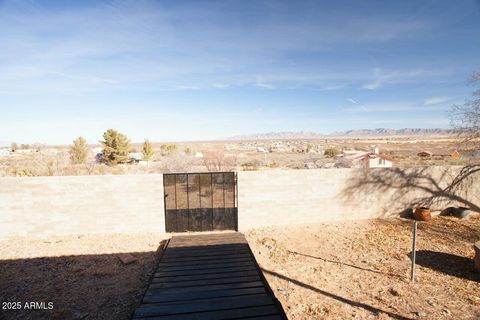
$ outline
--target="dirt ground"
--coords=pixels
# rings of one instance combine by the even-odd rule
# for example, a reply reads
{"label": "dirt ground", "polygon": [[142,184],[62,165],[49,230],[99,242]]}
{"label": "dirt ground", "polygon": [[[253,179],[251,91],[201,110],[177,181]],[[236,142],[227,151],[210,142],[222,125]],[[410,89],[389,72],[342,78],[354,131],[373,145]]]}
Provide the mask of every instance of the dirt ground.
{"label": "dirt ground", "polygon": [[[29,240],[22,238],[0,241],[0,300],[1,306],[0,319],[130,319],[132,313],[141,300],[159,255],[160,241],[167,235],[155,234],[140,234],[138,235],[93,235],[58,237],[45,239]],[[135,260],[125,265],[118,257],[131,258],[132,255]],[[14,308],[19,301],[21,310],[4,310]],[[27,309],[32,301],[39,304],[31,306],[38,309]]]}
{"label": "dirt ground", "polygon": [[[411,222],[399,219],[361,221],[303,226],[267,228],[246,232],[247,239],[274,292],[284,307],[289,319],[417,319],[480,319],[480,275],[472,272],[473,242],[480,240],[480,223],[478,219],[465,220],[443,217],[419,225],[417,251],[417,276],[415,284],[410,282]],[[135,235],[84,235],[32,240],[12,239],[0,242],[0,302],[20,302],[23,310],[0,310],[0,319],[128,319],[140,301],[156,263],[164,234],[139,234]],[[44,302],[44,310],[25,310],[25,303]],[[125,265],[119,258],[123,252],[132,255],[136,260]],[[53,309],[48,310],[49,302],[53,302]]]}
{"label": "dirt ground", "polygon": [[410,282],[412,238],[412,222],[398,219],[311,225],[299,227],[269,228],[247,232],[247,237],[256,257],[276,295],[284,307],[289,319],[417,319],[480,319],[480,275],[473,272],[473,242],[480,240],[480,225],[478,219],[461,221],[453,218],[439,217],[428,223],[422,223],[418,226],[416,283]]}

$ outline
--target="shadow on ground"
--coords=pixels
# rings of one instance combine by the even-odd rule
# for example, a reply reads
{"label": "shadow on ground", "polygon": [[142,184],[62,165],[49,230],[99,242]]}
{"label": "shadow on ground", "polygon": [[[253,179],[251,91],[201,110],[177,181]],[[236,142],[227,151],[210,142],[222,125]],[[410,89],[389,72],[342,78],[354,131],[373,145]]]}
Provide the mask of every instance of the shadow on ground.
{"label": "shadow on ground", "polygon": [[[20,310],[0,310],[0,319],[129,319],[142,297],[159,256],[159,250],[150,252],[133,252],[128,254],[136,258],[133,262],[125,264],[120,261],[119,254],[86,255],[7,260],[0,261],[0,302],[20,302]],[[25,309],[25,303],[38,302],[37,309]],[[53,309],[48,309],[48,302],[53,303]],[[11,303],[8,308],[13,308]]]}
{"label": "shadow on ground", "polygon": [[412,319],[398,314],[380,309],[362,302],[352,300],[326,291],[300,281],[295,279],[290,278],[286,276],[273,271],[267,270],[262,268],[263,272],[289,282],[293,284],[323,295],[332,299],[334,299],[340,302],[348,304],[355,307],[361,308],[365,310],[370,312],[375,315],[379,315],[384,314],[388,316],[393,319]]}
{"label": "shadow on ground", "polygon": [[421,250],[416,252],[416,263],[421,266],[453,276],[472,281],[480,282],[480,274],[473,272],[473,259],[452,254],[427,250]]}
{"label": "shadow on ground", "polygon": [[295,255],[298,255],[314,259],[320,260],[326,262],[345,266],[360,270],[379,274],[387,276],[392,277],[403,279],[404,278],[399,275],[391,273],[386,273],[378,270],[366,268],[359,266],[339,261],[326,259],[327,258],[318,257],[293,251],[287,250],[289,252]]}

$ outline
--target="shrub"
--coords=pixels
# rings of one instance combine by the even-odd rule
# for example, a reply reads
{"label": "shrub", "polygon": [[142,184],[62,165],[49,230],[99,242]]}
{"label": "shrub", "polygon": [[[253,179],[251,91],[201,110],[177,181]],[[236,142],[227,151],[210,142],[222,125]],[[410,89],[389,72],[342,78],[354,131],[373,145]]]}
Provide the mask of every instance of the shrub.
{"label": "shrub", "polygon": [[83,137],[80,137],[75,140],[74,140],[72,146],[71,144],[69,152],[70,154],[70,160],[72,164],[85,164],[89,153],[89,148],[86,141]]}
{"label": "shrub", "polygon": [[177,151],[177,145],[175,144],[165,144],[161,145],[162,154],[169,154],[175,151]]}
{"label": "shrub", "polygon": [[335,148],[328,148],[324,151],[324,155],[328,157],[333,157],[337,155],[341,154],[341,151]]}
{"label": "shrub", "polygon": [[153,156],[154,154],[153,147],[151,143],[148,139],[145,139],[144,143],[142,148],[143,160],[150,160]]}

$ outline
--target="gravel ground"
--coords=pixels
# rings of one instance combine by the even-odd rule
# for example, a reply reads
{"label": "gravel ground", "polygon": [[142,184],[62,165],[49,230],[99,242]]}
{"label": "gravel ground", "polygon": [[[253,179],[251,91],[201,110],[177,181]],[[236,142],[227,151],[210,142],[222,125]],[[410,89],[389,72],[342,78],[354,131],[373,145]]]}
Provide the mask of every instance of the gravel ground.
{"label": "gravel ground", "polygon": [[[137,235],[86,235],[30,240],[19,238],[0,241],[0,301],[2,305],[0,312],[0,319],[128,319],[140,301],[160,252],[161,242],[167,236],[159,234],[139,234]],[[118,257],[129,258],[133,256],[135,261],[125,264]]]}
{"label": "gravel ground", "polygon": [[428,223],[421,223],[418,228],[417,253],[417,276],[415,284],[410,282],[410,257],[412,242],[412,222],[398,219],[361,221],[333,224],[324,224],[253,230],[247,233],[247,238],[271,286],[287,313],[289,319],[417,319],[480,319],[480,275],[473,272],[473,242],[480,240],[480,225],[478,219],[461,221],[453,218],[439,217]]}

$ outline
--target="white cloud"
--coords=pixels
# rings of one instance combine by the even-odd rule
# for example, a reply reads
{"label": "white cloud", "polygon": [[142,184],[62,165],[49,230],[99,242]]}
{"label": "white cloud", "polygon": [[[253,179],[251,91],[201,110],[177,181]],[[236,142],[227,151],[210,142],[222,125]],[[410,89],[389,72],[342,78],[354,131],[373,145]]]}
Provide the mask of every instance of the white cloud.
{"label": "white cloud", "polygon": [[347,101],[351,102],[353,104],[357,104],[359,103],[355,100],[351,98],[348,98]]}
{"label": "white cloud", "polygon": [[445,102],[450,100],[450,98],[445,96],[435,96],[428,98],[424,100],[424,105],[428,106],[433,105],[439,104],[440,103]]}
{"label": "white cloud", "polygon": [[439,73],[435,71],[429,71],[421,69],[405,70],[401,70],[385,71],[379,68],[375,68],[373,71],[373,80],[367,83],[362,86],[363,89],[374,90],[379,88],[387,84],[391,84],[407,82],[422,77],[426,77],[431,76]]}

